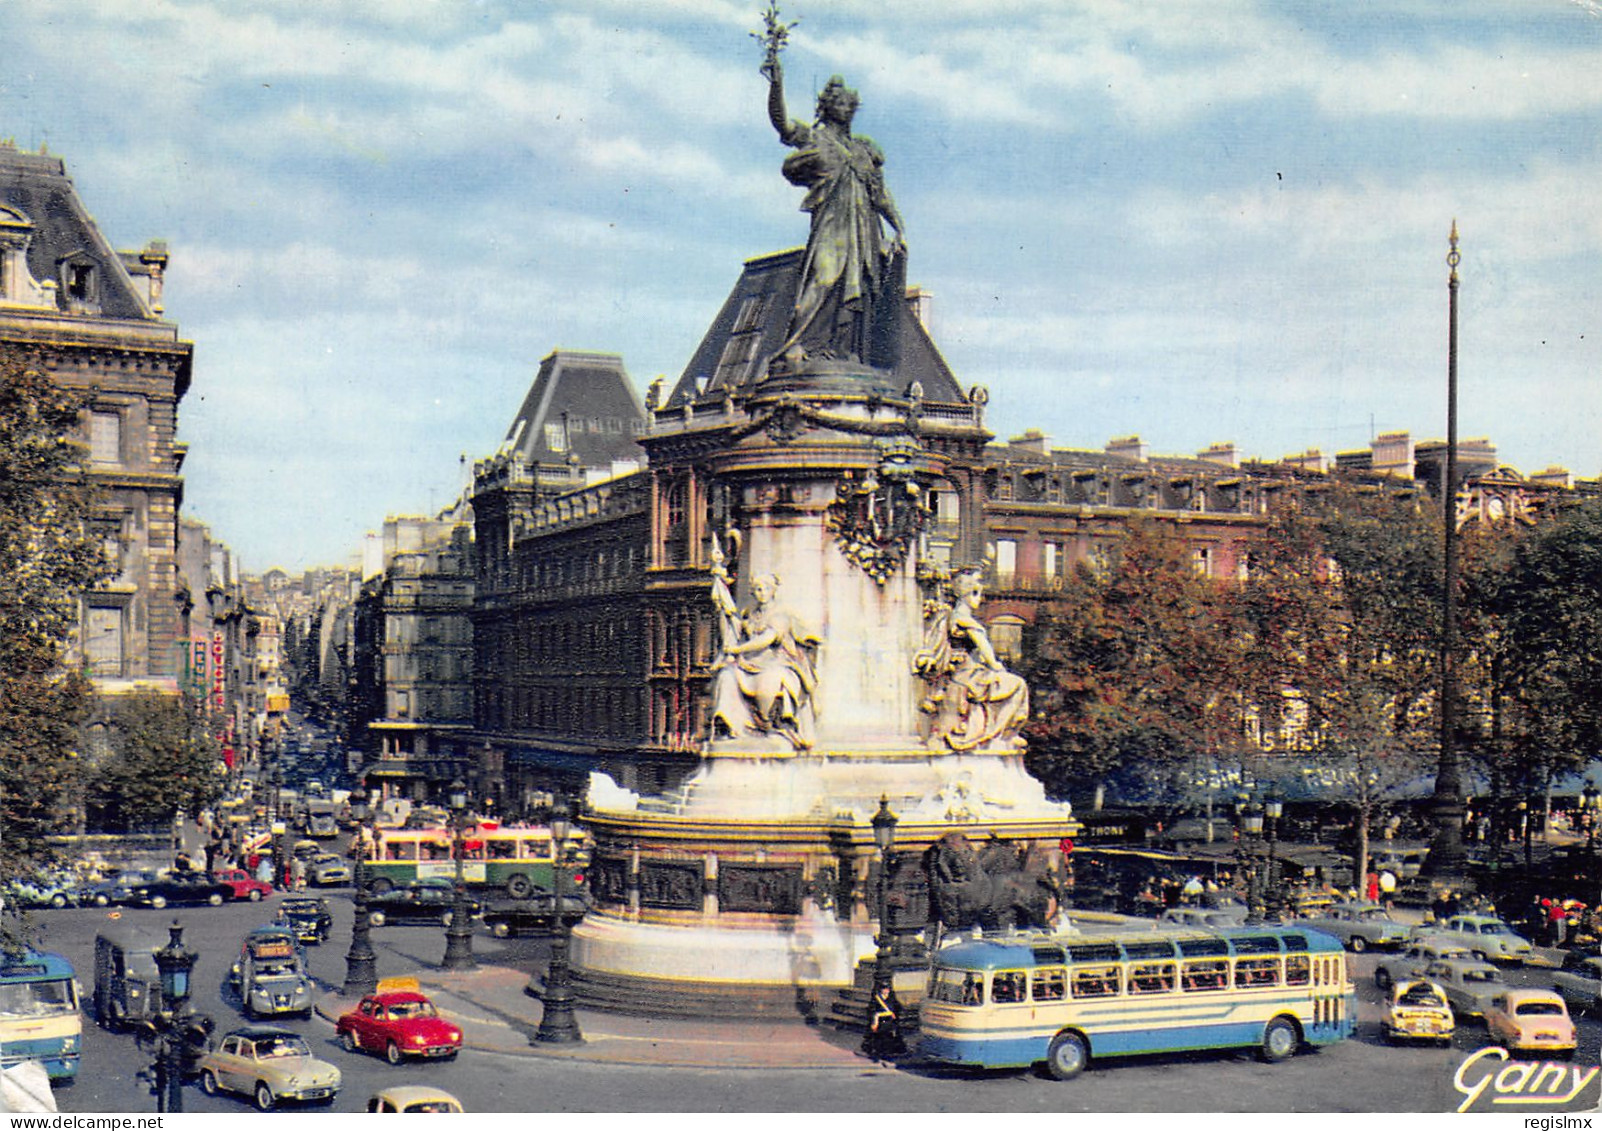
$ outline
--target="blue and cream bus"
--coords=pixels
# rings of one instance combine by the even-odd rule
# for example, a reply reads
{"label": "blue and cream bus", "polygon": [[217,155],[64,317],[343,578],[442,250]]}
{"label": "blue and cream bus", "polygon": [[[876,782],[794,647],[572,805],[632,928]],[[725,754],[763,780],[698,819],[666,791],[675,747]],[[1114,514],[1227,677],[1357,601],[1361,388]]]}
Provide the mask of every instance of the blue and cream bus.
{"label": "blue and cream bus", "polygon": [[920,1016],[920,1051],[932,1061],[979,1067],[1024,1067],[1042,1062],[1058,1080],[1075,1076],[1097,1057],[1255,1046],[1270,1063],[1286,1059],[1305,1045],[1327,1045],[1353,1034],[1357,996],[1340,941],[1319,932],[1291,927],[1249,927],[1176,933],[1135,933],[1072,937],[1039,933],[1000,936],[951,944],[935,953]]}
{"label": "blue and cream bus", "polygon": [[78,1074],[82,1026],[74,969],[61,955],[30,950],[7,954],[0,950],[0,1067],[8,1068],[26,1061],[41,1061],[52,1080],[72,1079]]}

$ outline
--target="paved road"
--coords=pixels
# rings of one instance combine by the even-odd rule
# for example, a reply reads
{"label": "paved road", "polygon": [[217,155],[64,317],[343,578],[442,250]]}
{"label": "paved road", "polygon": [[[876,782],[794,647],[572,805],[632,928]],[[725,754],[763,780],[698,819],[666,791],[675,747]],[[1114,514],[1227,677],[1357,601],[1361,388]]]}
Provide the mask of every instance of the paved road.
{"label": "paved road", "polygon": [[[287,1022],[306,1036],[319,1055],[341,1066],[346,1083],[332,1110],[358,1111],[372,1092],[391,1083],[427,1081],[452,1091],[472,1111],[751,1111],[1286,1112],[1451,1111],[1461,1100],[1452,1076],[1467,1054],[1483,1044],[1483,1028],[1464,1026],[1452,1050],[1388,1048],[1379,1036],[1379,996],[1371,984],[1372,956],[1355,958],[1362,998],[1358,1039],[1270,1067],[1243,1053],[1099,1064],[1078,1080],[1061,1084],[1027,1072],[963,1073],[891,1068],[864,1061],[838,1068],[697,1068],[645,1066],[467,1050],[454,1062],[390,1066],[379,1058],[347,1054],[333,1041],[331,1024],[320,1018]],[[202,953],[195,974],[198,1007],[216,1017],[220,1031],[245,1022],[222,984],[242,933],[271,916],[271,902],[179,911],[188,943]],[[86,1025],[82,1078],[59,1094],[61,1110],[73,1112],[153,1111],[153,1101],[134,1076],[146,1064],[132,1037],[107,1033]],[[443,933],[437,928],[384,928],[373,932],[383,976],[434,965],[444,951]],[[94,937],[107,911],[81,909],[38,913],[47,947],[67,953],[88,983]],[[335,896],[336,930],[331,944],[311,951],[311,971],[331,989],[342,983],[351,912],[347,898]],[[541,940],[492,940],[482,933],[474,940],[478,953],[500,965],[536,969],[542,962]],[[208,1097],[191,1087],[185,1094],[186,1111],[247,1111],[244,1101]],[[1602,1025],[1586,1019],[1576,1064],[1597,1065]],[[159,932],[175,913],[130,909],[122,918]],[[1538,970],[1515,971],[1513,979],[1543,984]],[[1597,1084],[1591,1084],[1584,1107],[1596,1104]]]}

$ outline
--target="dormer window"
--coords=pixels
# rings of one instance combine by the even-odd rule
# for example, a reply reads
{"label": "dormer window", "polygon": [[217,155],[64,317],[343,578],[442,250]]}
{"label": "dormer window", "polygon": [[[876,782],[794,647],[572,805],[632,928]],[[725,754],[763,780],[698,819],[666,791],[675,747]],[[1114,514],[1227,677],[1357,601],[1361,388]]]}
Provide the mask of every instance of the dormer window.
{"label": "dormer window", "polygon": [[61,261],[59,284],[67,309],[77,311],[92,310],[99,306],[98,288],[99,282],[96,263],[84,253],[79,252]]}

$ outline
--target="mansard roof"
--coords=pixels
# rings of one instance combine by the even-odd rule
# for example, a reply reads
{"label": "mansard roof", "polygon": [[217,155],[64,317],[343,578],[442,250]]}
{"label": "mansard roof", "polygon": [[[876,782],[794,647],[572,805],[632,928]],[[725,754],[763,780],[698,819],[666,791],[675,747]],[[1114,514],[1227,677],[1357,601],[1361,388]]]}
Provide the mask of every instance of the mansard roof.
{"label": "mansard roof", "polygon": [[533,383],[508,430],[503,446],[527,463],[578,464],[583,467],[606,468],[621,460],[644,461],[644,453],[636,441],[644,426],[644,411],[619,355],[556,350],[543,359]]}
{"label": "mansard roof", "polygon": [[62,310],[70,310],[67,266],[79,263],[93,268],[95,277],[94,312],[104,318],[149,320],[155,318],[129,276],[122,258],[107,242],[78,196],[61,158],[49,155],[25,153],[8,144],[0,144],[0,207],[33,228],[27,252],[27,266],[36,281],[57,283],[57,302]]}
{"label": "mansard roof", "polygon": [[[699,396],[737,390],[760,378],[765,362],[777,352],[784,341],[797,292],[804,249],[799,248],[746,260],[742,273],[665,403],[678,406]],[[902,358],[893,372],[894,386],[902,391],[916,381],[922,384],[924,400],[939,403],[966,403],[966,396],[909,302],[901,308]]]}

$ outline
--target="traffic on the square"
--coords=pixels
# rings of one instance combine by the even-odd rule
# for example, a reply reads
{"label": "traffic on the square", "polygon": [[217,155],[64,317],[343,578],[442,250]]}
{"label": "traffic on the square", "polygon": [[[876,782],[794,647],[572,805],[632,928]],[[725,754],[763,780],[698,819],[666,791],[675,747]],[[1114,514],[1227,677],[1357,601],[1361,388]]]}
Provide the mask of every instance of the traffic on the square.
{"label": "traffic on the square", "polygon": [[1504,1113],[1547,1131],[1602,1105],[1602,273],[1595,200],[1602,50],[1595,3],[1468,6],[1014,4],[664,3],[113,4],[9,3],[0,91],[0,1117],[65,1128],[162,1126],[166,1116],[568,1112]]}

